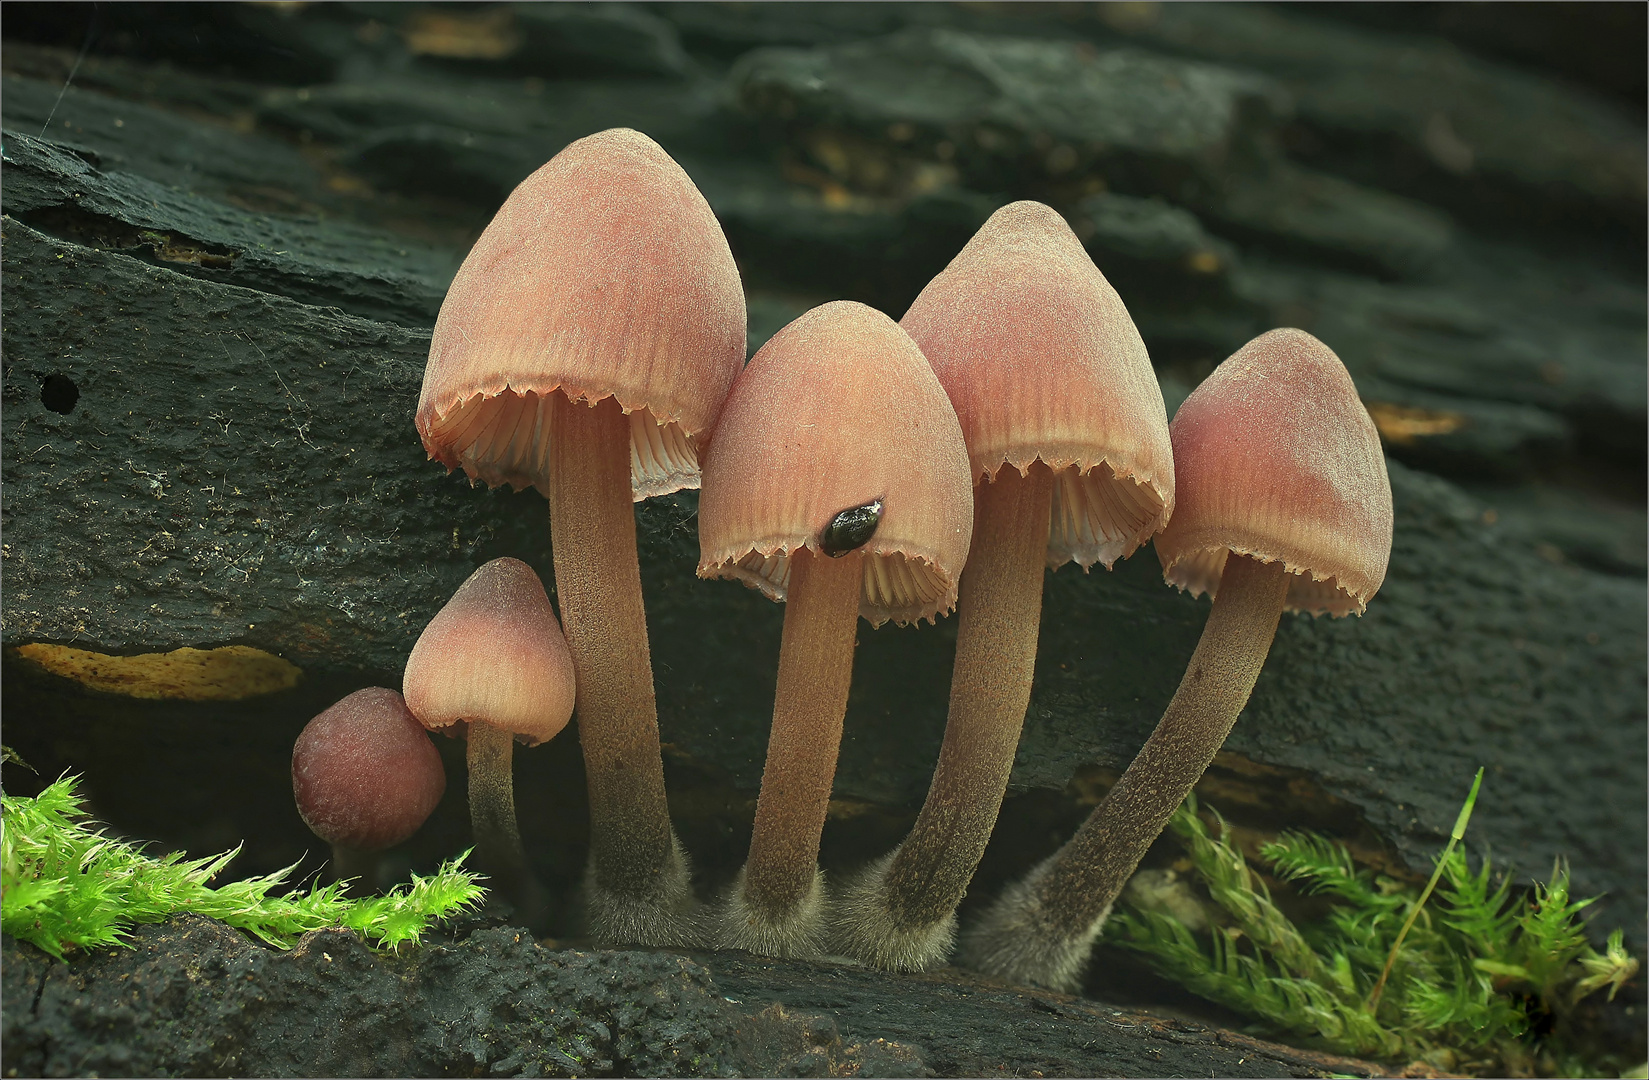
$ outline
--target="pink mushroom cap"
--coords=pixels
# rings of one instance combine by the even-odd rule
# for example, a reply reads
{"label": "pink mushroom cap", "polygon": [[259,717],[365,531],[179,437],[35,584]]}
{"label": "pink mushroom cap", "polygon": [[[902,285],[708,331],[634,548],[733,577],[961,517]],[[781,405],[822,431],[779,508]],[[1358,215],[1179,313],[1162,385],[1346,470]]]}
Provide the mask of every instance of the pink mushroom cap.
{"label": "pink mushroom cap", "polygon": [[549,394],[559,392],[590,405],[613,396],[629,418],[632,440],[632,482],[636,499],[699,486],[698,440],[714,425],[723,399],[745,359],[746,309],[740,278],[725,236],[704,197],[681,167],[651,138],[629,128],[614,128],[574,141],[517,186],[472,248],[447,292],[435,326],[415,423],[429,456],[482,482],[522,489],[545,481]]}
{"label": "pink mushroom cap", "polygon": [[373,687],[355,691],[309,721],[295,743],[292,761],[293,790],[300,816],[315,834],[330,843],[367,852],[394,847],[413,835],[435,809],[445,791],[446,779],[441,759],[427,732],[407,708],[402,696],[389,688]]}
{"label": "pink mushroom cap", "polygon": [[1108,567],[1138,548],[1171,517],[1174,507],[1174,463],[1163,397],[1143,341],[1118,294],[1094,264],[1062,216],[1043,203],[1022,200],[999,209],[915,301],[900,323],[927,356],[954,407],[966,440],[975,481],[993,479],[1005,464],[1025,473],[1039,459],[1056,474],[1046,562],[1053,568],[1072,560],[1087,568],[1097,561]]}
{"label": "pink mushroom cap", "polygon": [[410,712],[427,728],[436,729],[467,721],[483,721],[512,732],[516,739],[532,747],[557,735],[570,720],[575,700],[575,675],[568,646],[539,577],[527,564],[512,558],[498,558],[483,565],[464,582],[424,630],[409,656],[402,683]]}
{"label": "pink mushroom cap", "polygon": [[1233,552],[1264,562],[1282,562],[1291,575],[1285,609],[1334,616],[1361,614],[1385,578],[1392,544],[1394,506],[1379,435],[1342,362],[1328,346],[1303,330],[1278,328],[1257,337],[1224,361],[1182,404],[1170,426],[1175,458],[1176,511],[1155,544],[1167,581],[1193,593],[1216,593],[1228,555]]}
{"label": "pink mushroom cap", "polygon": [[885,314],[853,301],[833,301],[808,311],[771,337],[736,380],[709,448],[699,507],[700,577],[733,577],[779,601],[789,589],[790,554],[804,548],[819,554],[822,532],[838,512],[880,502],[885,513],[867,544],[861,615],[873,624],[933,620],[952,609],[971,540],[972,490],[966,449],[955,413],[930,365],[911,338]]}

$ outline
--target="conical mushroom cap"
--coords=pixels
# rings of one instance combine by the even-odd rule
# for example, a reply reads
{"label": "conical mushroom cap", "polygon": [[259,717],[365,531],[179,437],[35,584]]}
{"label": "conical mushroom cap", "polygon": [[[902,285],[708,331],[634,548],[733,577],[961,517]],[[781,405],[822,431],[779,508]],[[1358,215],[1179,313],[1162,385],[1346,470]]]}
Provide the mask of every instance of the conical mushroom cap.
{"label": "conical mushroom cap", "polygon": [[1292,576],[1286,602],[1287,609],[1338,616],[1362,612],[1383,581],[1390,555],[1393,525],[1392,495],[1378,433],[1341,361],[1325,344],[1299,329],[1278,329],[1259,336],[1222,363],[1181,405],[1171,425],[1176,467],[1177,507],[1171,522],[1154,541],[1168,581],[1195,594],[1216,593],[1228,553],[1234,552],[1266,562],[1282,561]]}
{"label": "conical mushroom cap", "polygon": [[901,322],[932,364],[957,413],[968,446],[974,478],[993,478],[1005,464],[1025,473],[1034,461],[1042,460],[1056,475],[1048,550],[1050,567],[1074,560],[1085,567],[1126,557],[1158,530],[1173,512],[1175,472],[1163,398],[1144,344],[1122,302],[1059,213],[1040,203],[1022,200],[998,210],[945,269],[926,286]]}
{"label": "conical mushroom cap", "polygon": [[445,297],[434,332],[415,424],[430,456],[491,486],[531,487],[543,477],[549,408],[544,396],[556,391],[591,404],[612,395],[631,419],[633,487],[638,498],[698,485],[697,436],[713,426],[721,401],[745,359],[745,306],[739,276],[723,232],[699,190],[657,143],[639,132],[620,127],[574,141],[515,189],[466,258]]}
{"label": "conical mushroom cap", "polygon": [[776,600],[784,598],[789,578],[789,554],[803,548],[824,553],[824,533],[839,512],[880,501],[883,510],[876,531],[862,548],[867,554],[860,613],[874,624],[932,618],[954,606],[956,585],[972,536],[972,488],[966,451],[955,415],[929,364],[908,336],[889,317],[862,304],[838,300],[809,311],[780,331],[758,352],[733,386],[708,452],[699,507],[701,553],[698,575],[738,578]]}
{"label": "conical mushroom cap", "polygon": [[540,580],[528,565],[511,558],[498,558],[483,565],[464,582],[423,631],[407,661],[402,689],[409,709],[427,728],[436,729],[464,721],[481,721],[507,729],[528,746],[548,740],[564,729],[572,713],[575,695],[574,671],[567,643]]}

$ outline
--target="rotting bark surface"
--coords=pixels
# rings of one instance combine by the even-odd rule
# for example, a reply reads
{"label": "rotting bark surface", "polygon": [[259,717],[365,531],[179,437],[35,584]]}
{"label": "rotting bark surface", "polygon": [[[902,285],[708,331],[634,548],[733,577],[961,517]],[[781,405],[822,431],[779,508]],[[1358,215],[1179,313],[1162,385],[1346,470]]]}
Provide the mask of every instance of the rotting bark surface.
{"label": "rotting bark surface", "polygon": [[[427,335],[250,289],[193,278],[6,222],[6,512],[6,641],[51,641],[121,653],[240,642],[276,652],[319,676],[354,669],[362,683],[394,684],[417,632],[479,561],[506,554],[524,558],[551,581],[546,508],[539,494],[475,491],[425,461],[410,427]],[[1228,752],[1302,778],[1358,814],[1417,867],[1451,822],[1473,770],[1486,764],[1490,785],[1475,835],[1525,873],[1541,873],[1559,855],[1571,859],[1579,888],[1631,909],[1644,895],[1644,820],[1620,811],[1643,800],[1645,597],[1640,581],[1556,565],[1495,535],[1480,505],[1446,481],[1392,464],[1397,533],[1389,578],[1363,619],[1286,619]],[[1015,790],[1059,789],[1086,763],[1120,770],[1152,727],[1195,643],[1207,605],[1164,588],[1148,554],[1105,575],[1049,574],[1035,687],[1013,779]],[[663,728],[675,767],[720,774],[748,792],[759,782],[781,611],[747,590],[696,580],[690,493],[642,503],[638,518]],[[919,805],[939,746],[953,625],[862,633],[836,796],[905,811]],[[81,388],[73,413],[53,413],[28,386],[47,367]],[[282,722],[294,735],[309,714],[298,706]]]}
{"label": "rotting bark surface", "polygon": [[[1356,29],[1306,9],[1241,6],[687,5],[479,9],[432,23],[414,8],[214,6],[111,9],[82,64],[75,6],[7,6],[3,121],[3,527],[6,738],[42,776],[6,765],[6,790],[25,794],[65,768],[84,774],[93,811],[121,833],[204,856],[246,842],[236,870],[259,874],[323,853],[290,803],[289,747],[307,719],[361,685],[395,685],[418,630],[481,561],[511,554],[552,580],[547,511],[539,494],[472,489],[423,458],[411,422],[435,311],[466,249],[512,186],[572,139],[620,123],[648,131],[697,181],[727,232],[749,296],[751,348],[815,302],[858,298],[896,316],[995,208],[1011,198],[1043,199],[1066,216],[1141,327],[1171,411],[1212,366],[1256,333],[1281,324],[1309,329],[1342,355],[1383,434],[1398,515],[1390,576],[1362,620],[1285,619],[1246,713],[1198,793],[1253,837],[1310,827],[1348,841],[1364,861],[1411,880],[1430,869],[1476,766],[1489,771],[1467,843],[1525,882],[1567,858],[1601,935],[1619,925],[1642,951],[1646,864],[1644,124],[1640,97],[1493,58],[1483,42]],[[1145,551],[1108,573],[1048,575],[1034,689],[1007,801],[962,916],[1063,841],[1129,761],[1173,693],[1208,608],[1167,588]],[[727,883],[745,855],[772,703],[782,609],[728,582],[699,582],[692,492],[638,504],[638,530],[672,815],[706,895]],[[927,1021],[892,997],[1014,1019],[978,1027],[1050,1073],[1163,1071],[1142,1057],[1082,1058],[1082,1039],[1038,1043],[1052,1016],[1106,1007],[981,987],[954,973],[888,982],[859,970],[769,964],[731,956],[696,958],[723,993],[826,1017],[823,1057],[772,1069],[847,1070],[848,1046],[915,1045],[931,1070],[968,1070],[967,1042],[916,1038]],[[822,863],[845,873],[890,850],[920,807],[943,729],[955,625],[862,630]],[[240,643],[276,653],[304,669],[297,688],[235,702],[136,701],[44,675],[10,649],[34,641],[123,654]],[[556,901],[548,931],[574,935],[588,826],[575,727],[516,758],[523,842]],[[386,883],[468,846],[461,744],[442,739],[450,792],[423,831],[378,867]],[[1112,952],[1095,964],[1089,992],[1164,998],[1173,988],[1105,975],[1140,970]],[[761,1028],[801,1059],[812,1019]],[[139,1045],[171,1014],[144,1013],[107,1045]],[[1572,51],[1590,23],[1572,15],[1550,33]],[[313,963],[253,950],[254,966]]]}
{"label": "rotting bark surface", "polygon": [[1186,1021],[1044,993],[1026,993],[946,972],[925,976],[891,976],[851,967],[757,959],[741,953],[680,955],[668,952],[567,950],[541,946],[520,930],[497,926],[393,955],[375,954],[350,931],[315,931],[288,954],[265,949],[212,919],[187,915],[136,931],[132,947],[59,962],[7,937],[4,942],[4,1075],[469,1076],[1275,1076],[1380,1075],[1369,1063],[1289,1048]]}

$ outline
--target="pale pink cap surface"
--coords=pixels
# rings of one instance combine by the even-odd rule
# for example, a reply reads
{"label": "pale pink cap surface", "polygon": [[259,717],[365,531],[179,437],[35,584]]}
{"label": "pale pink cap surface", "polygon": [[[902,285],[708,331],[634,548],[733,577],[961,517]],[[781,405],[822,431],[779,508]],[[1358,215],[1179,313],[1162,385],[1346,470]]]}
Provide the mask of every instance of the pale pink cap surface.
{"label": "pale pink cap surface", "polygon": [[305,727],[294,745],[292,762],[293,790],[300,816],[315,834],[330,843],[365,851],[379,851],[399,844],[414,834],[437,806],[446,788],[442,761],[427,732],[408,710],[400,694],[387,688],[374,687],[355,691],[315,717]]}
{"label": "pale pink cap surface", "polygon": [[415,424],[430,456],[489,485],[533,486],[545,476],[549,408],[545,396],[557,390],[588,405],[613,396],[629,416],[632,436],[632,480],[636,499],[698,485],[697,437],[713,426],[723,398],[745,356],[745,304],[739,276],[724,234],[705,199],[680,167],[652,138],[620,127],[574,141],[517,187],[477,241],[448,290],[436,323]]}
{"label": "pale pink cap surface", "polygon": [[440,729],[459,722],[481,721],[506,729],[530,747],[558,735],[572,715],[575,695],[574,669],[565,639],[539,577],[525,564],[509,557],[488,561],[466,580],[426,627],[411,652],[404,672],[403,691],[412,714],[429,729]]}
{"label": "pale pink cap surface", "polygon": [[1393,500],[1378,433],[1341,361],[1325,344],[1299,329],[1278,329],[1259,336],[1222,363],[1181,405],[1171,426],[1176,463],[1177,507],[1171,522],[1154,541],[1168,581],[1195,594],[1216,593],[1229,551],[1267,562],[1282,561],[1291,574],[1286,609],[1335,616],[1361,612],[1383,582],[1392,548]]}
{"label": "pale pink cap surface", "polygon": [[976,481],[993,478],[1005,464],[1024,473],[1039,459],[1056,472],[1048,551],[1050,567],[1074,560],[1085,567],[1126,557],[1159,530],[1173,512],[1175,472],[1162,394],[1143,342],[1124,305],[1060,215],[1045,204],[1022,200],[999,209],[919,296],[901,322],[931,362],[959,417]]}
{"label": "pale pink cap surface", "polygon": [[874,624],[932,618],[954,607],[957,582],[972,538],[972,483],[960,427],[931,367],[913,342],[889,317],[862,304],[840,300],[810,310],[773,336],[735,382],[709,448],[699,505],[700,577],[736,577],[774,599],[783,599],[789,582],[789,554],[804,548],[820,554],[822,533],[840,511],[881,500],[884,512],[872,539],[861,548],[867,555],[860,613]]}

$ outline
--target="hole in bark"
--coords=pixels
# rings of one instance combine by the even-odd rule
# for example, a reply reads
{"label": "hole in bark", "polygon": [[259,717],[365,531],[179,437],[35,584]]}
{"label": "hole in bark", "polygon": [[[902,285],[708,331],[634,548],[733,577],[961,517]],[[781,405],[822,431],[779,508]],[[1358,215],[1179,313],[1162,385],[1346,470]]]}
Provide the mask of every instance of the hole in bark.
{"label": "hole in bark", "polygon": [[72,379],[60,373],[53,373],[42,381],[41,398],[42,404],[51,411],[66,415],[72,412],[78,400],[79,392],[77,385]]}

